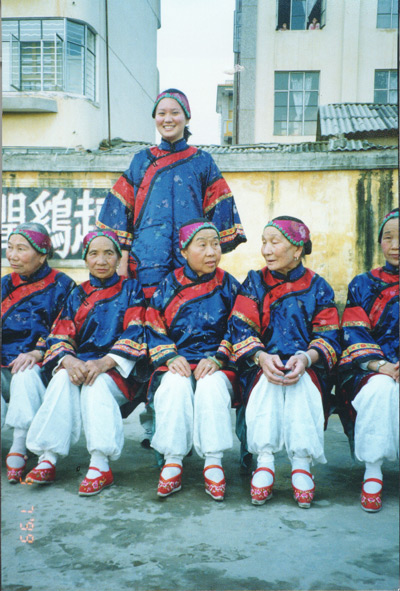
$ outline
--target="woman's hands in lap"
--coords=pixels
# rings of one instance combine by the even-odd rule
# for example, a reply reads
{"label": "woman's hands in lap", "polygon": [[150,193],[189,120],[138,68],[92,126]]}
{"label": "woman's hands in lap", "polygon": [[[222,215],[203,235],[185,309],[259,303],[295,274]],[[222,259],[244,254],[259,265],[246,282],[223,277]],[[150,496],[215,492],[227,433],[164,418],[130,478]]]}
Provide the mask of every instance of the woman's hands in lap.
{"label": "woman's hands in lap", "polygon": [[60,367],[64,368],[67,372],[70,380],[72,384],[78,386],[82,385],[85,381],[87,374],[86,362],[82,361],[71,355],[67,355],[63,357]]}
{"label": "woman's hands in lap", "polygon": [[[211,360],[203,357],[197,365],[193,373],[194,378],[198,380],[214,373],[220,369],[217,364]],[[192,373],[189,363],[184,356],[179,356],[174,359],[168,364],[168,369],[173,373],[177,373],[184,377],[190,377]]]}
{"label": "woman's hands in lap", "polygon": [[15,374],[19,371],[24,371],[25,369],[34,367],[35,364],[41,361],[43,356],[41,352],[37,350],[35,350],[25,353],[20,353],[10,364],[11,370],[11,374]]}
{"label": "woman's hands in lap", "polygon": [[173,374],[177,373],[184,377],[190,377],[192,372],[189,364],[185,357],[181,356],[177,356],[168,364],[168,368]]}
{"label": "woman's hands in lap", "polygon": [[194,372],[194,376],[196,380],[203,378],[208,375],[212,375],[214,373],[219,370],[219,366],[213,361],[210,359],[204,358],[200,360],[200,361],[196,367]]}
{"label": "woman's hands in lap", "polygon": [[104,373],[116,366],[116,362],[112,358],[107,355],[97,360],[92,360],[85,362],[67,354],[62,361],[61,366],[67,370],[71,383],[77,386],[86,385],[92,386],[99,374]]}
{"label": "woman's hands in lap", "polygon": [[268,381],[276,385],[287,386],[296,384],[305,372],[307,361],[304,361],[303,356],[295,355],[289,358],[285,366],[279,356],[280,355],[273,355],[263,352],[259,356],[259,365]]}
{"label": "woman's hands in lap", "polygon": [[97,360],[91,360],[86,362],[87,373],[84,385],[92,386],[94,383],[98,375],[105,373],[116,366],[116,362],[110,357],[107,355]]}

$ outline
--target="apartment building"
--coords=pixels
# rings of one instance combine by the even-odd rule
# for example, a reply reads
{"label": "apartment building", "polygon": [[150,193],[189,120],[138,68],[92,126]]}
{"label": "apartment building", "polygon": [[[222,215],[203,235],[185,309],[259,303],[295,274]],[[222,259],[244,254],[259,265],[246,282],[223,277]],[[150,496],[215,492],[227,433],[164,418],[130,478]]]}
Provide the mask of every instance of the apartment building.
{"label": "apartment building", "polygon": [[102,140],[120,137],[124,139],[153,142],[155,138],[154,124],[149,115],[159,88],[157,64],[157,31],[160,26],[160,0],[59,0],[53,3],[46,0],[2,0],[3,101],[3,146],[50,147],[96,149]]}
{"label": "apartment building", "polygon": [[398,73],[397,68],[398,0],[236,0],[234,27],[234,46],[235,58],[233,144],[269,143],[290,143],[312,141],[316,138],[318,109],[323,105],[346,103],[364,103],[397,104]]}
{"label": "apartment building", "polygon": [[217,94],[216,111],[221,115],[220,122],[220,144],[223,146],[227,146],[232,144],[233,130],[233,80],[229,80],[222,84],[217,85]]}

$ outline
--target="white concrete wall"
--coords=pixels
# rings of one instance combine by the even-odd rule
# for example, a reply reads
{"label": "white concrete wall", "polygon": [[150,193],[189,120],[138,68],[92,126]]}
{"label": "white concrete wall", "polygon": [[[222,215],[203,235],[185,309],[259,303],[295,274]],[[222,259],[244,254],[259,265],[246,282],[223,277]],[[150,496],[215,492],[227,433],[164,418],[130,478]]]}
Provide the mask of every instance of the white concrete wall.
{"label": "white concrete wall", "polygon": [[154,102],[159,90],[158,73],[156,68],[157,58],[157,31],[160,21],[160,14],[155,1],[148,2],[152,5],[153,11],[147,2],[140,0],[109,0],[109,21],[111,113],[111,125],[112,137],[121,137],[126,140],[155,141],[155,127],[151,114]]}
{"label": "white concrete wall", "polygon": [[[105,0],[34,0],[17,0],[2,0],[2,16],[11,18],[42,17],[58,17],[78,19],[92,26],[97,31],[96,60],[96,101],[62,93],[44,93],[40,95],[57,99],[58,114],[3,113],[3,146],[53,146],[71,148],[82,146],[86,149],[96,149],[101,140],[108,138],[108,124],[105,29]],[[158,74],[156,62],[157,38],[157,29],[160,25],[160,11],[159,0],[108,0],[109,34],[111,138],[120,137],[127,140],[155,141],[155,129],[151,114],[152,103],[158,92]],[[19,93],[33,95],[39,93]]]}

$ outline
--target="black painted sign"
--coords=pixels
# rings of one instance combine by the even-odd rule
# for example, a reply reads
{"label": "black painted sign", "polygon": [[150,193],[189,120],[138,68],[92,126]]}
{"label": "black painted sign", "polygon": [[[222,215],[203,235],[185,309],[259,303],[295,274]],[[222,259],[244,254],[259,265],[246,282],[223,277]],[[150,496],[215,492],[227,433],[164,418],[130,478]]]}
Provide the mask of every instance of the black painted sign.
{"label": "black painted sign", "polygon": [[32,221],[38,222],[44,225],[50,234],[55,251],[55,258],[66,259],[79,259],[81,255],[82,239],[89,231],[93,229],[108,189],[56,188],[3,188],[2,201],[2,230],[1,237],[2,257],[5,257],[5,251],[9,234],[20,223]]}

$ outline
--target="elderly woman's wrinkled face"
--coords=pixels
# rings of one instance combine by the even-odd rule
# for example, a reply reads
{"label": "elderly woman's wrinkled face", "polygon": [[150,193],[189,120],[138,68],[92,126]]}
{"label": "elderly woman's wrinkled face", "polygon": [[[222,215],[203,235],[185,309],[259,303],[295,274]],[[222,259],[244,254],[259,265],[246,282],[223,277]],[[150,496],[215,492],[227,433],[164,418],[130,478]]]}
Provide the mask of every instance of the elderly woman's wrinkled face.
{"label": "elderly woman's wrinkled face", "polygon": [[116,271],[120,260],[120,256],[115,247],[114,243],[108,238],[102,236],[93,239],[90,244],[85,259],[86,263],[91,274],[95,277],[102,280],[112,277]]}
{"label": "elderly woman's wrinkled face", "polygon": [[392,218],[384,225],[382,234],[381,245],[382,250],[385,257],[386,261],[395,266],[399,266],[399,218]]}
{"label": "elderly woman's wrinkled face", "polygon": [[33,274],[42,266],[46,259],[46,255],[40,253],[34,249],[28,241],[21,234],[13,234],[9,239],[6,252],[6,256],[12,269],[14,272],[24,276],[30,276]]}
{"label": "elderly woman's wrinkled face", "polygon": [[220,240],[216,231],[212,229],[205,229],[198,232],[187,247],[181,251],[182,256],[186,259],[190,267],[200,277],[206,274],[211,273],[215,270],[219,263],[221,258],[221,251]]}
{"label": "elderly woman's wrinkled face", "polygon": [[287,274],[291,270],[298,266],[301,259],[302,247],[291,244],[283,235],[279,230],[271,226],[265,228],[262,237],[262,244],[261,253],[265,260],[269,270],[273,271],[277,271],[283,274]]}

